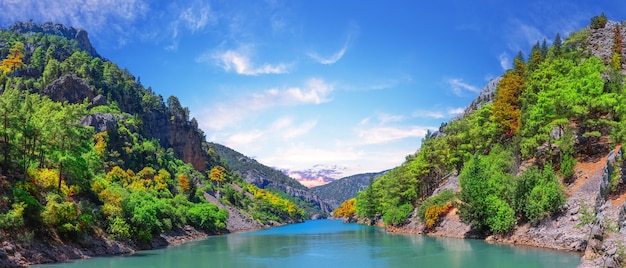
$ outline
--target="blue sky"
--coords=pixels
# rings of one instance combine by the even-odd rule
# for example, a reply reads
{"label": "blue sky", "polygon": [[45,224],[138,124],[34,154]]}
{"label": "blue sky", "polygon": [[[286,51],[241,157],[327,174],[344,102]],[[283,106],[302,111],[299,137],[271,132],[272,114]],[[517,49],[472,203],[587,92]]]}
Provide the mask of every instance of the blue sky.
{"label": "blue sky", "polygon": [[143,85],[164,96],[176,95],[198,121],[208,140],[226,145],[269,166],[296,171],[334,170],[326,175],[337,178],[358,173],[379,171],[397,166],[418,149],[425,132],[452,118],[473,99],[487,82],[509,68],[513,57],[521,50],[527,54],[533,44],[546,39],[550,43],[559,32],[563,36],[588,25],[591,17],[604,11],[610,20],[626,20],[626,0],[554,1],[296,1],[270,0],[264,1],[192,0],[178,1],[116,0],[100,1],[78,0],[56,1],[38,0],[4,1],[0,2],[0,26],[6,27],[18,20],[51,21],[85,29],[98,52],[140,78]]}

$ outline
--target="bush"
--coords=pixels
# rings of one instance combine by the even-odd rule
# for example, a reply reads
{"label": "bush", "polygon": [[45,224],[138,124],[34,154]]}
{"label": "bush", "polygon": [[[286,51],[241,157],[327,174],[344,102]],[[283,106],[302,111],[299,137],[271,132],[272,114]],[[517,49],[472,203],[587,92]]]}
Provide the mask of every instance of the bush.
{"label": "bush", "polygon": [[433,205],[427,208],[425,212],[424,217],[422,218],[424,222],[429,229],[433,227],[438,221],[440,217],[448,213],[452,208],[453,207],[451,202],[449,202],[443,205]]}
{"label": "bush", "polygon": [[541,174],[537,167],[532,167],[525,171],[518,179],[516,186],[516,193],[514,197],[515,211],[523,216],[532,223],[536,223],[544,218],[557,211],[564,205],[566,200],[564,191],[552,169],[551,165],[547,165]]}
{"label": "bush", "polygon": [[563,154],[563,159],[560,166],[561,174],[566,182],[570,182],[574,176],[575,172],[574,168],[576,164],[576,161],[574,157],[570,154]]}
{"label": "bush", "polygon": [[443,206],[456,200],[457,198],[456,194],[451,190],[447,189],[436,195],[430,197],[423,201],[419,206],[417,212],[419,217],[423,220],[427,219],[425,215],[427,209],[434,206]]}
{"label": "bush", "polygon": [[16,203],[12,205],[12,209],[8,211],[8,212],[4,214],[0,214],[0,228],[5,229],[9,229],[18,228],[24,226],[24,220],[23,216],[24,210],[26,206],[24,203]]}
{"label": "bush", "polygon": [[187,215],[189,223],[197,227],[213,231],[217,231],[226,227],[226,220],[229,214],[224,210],[219,209],[216,205],[205,203],[200,203],[198,204],[194,204],[188,211]]}
{"label": "bush", "polygon": [[46,197],[47,203],[41,215],[44,223],[50,225],[59,227],[72,222],[73,220],[77,218],[77,212],[78,212],[76,204],[70,202],[64,201],[60,195],[51,193]]}
{"label": "bush", "polygon": [[404,204],[397,207],[392,207],[387,210],[384,214],[383,216],[383,220],[386,225],[400,225],[404,223],[413,211],[414,207],[410,204]]}
{"label": "bush", "polygon": [[121,217],[115,217],[109,221],[109,225],[107,231],[112,239],[114,239],[120,241],[127,241],[131,238],[130,231],[130,227],[128,223]]}
{"label": "bush", "polygon": [[516,223],[515,212],[510,206],[509,204],[494,195],[491,195],[487,197],[486,203],[488,204],[487,210],[490,217],[488,217],[486,222],[489,228],[492,232],[499,233],[504,233],[509,231]]}

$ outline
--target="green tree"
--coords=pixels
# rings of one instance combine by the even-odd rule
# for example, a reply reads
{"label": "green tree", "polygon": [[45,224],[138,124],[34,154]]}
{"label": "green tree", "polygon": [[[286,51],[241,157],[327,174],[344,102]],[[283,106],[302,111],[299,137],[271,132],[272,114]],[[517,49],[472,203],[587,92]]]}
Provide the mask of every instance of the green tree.
{"label": "green tree", "polygon": [[607,22],[607,18],[603,11],[602,14],[599,16],[595,16],[591,18],[591,20],[590,27],[593,29],[597,29],[604,28]]}

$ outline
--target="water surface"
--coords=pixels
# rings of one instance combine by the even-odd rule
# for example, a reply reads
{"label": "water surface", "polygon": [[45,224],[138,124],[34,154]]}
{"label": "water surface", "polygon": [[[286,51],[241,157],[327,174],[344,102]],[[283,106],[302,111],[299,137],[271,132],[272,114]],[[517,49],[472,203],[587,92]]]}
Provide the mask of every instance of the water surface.
{"label": "water surface", "polygon": [[576,254],[532,248],[492,245],[479,240],[447,239],[413,235],[388,234],[383,229],[355,224],[347,224],[334,220],[319,220],[252,232],[216,236],[174,247],[140,252],[129,256],[101,257],[58,264],[37,266],[43,268],[62,267],[66,268],[83,267],[105,268],[122,267],[166,267],[187,268],[210,267],[311,267],[321,268],[340,267],[477,267],[481,268],[496,267],[574,267],[580,262],[580,256]]}

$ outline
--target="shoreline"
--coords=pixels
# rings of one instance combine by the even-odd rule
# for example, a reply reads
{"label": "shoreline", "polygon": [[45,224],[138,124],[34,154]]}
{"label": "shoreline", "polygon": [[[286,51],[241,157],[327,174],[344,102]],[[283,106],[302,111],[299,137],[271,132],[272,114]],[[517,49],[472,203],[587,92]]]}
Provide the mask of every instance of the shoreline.
{"label": "shoreline", "polygon": [[268,226],[261,228],[244,228],[222,233],[211,233],[196,229],[190,226],[185,227],[170,231],[153,238],[152,243],[140,245],[136,244],[131,241],[127,242],[122,242],[95,235],[86,235],[78,241],[72,241],[64,242],[52,238],[40,239],[35,239],[29,243],[12,243],[8,241],[2,241],[0,248],[0,267],[28,267],[32,265],[41,265],[68,262],[70,261],[100,257],[131,255],[142,251],[160,249],[178,246],[183,244],[200,240],[215,236],[236,233],[242,233],[256,231],[272,227]]}

